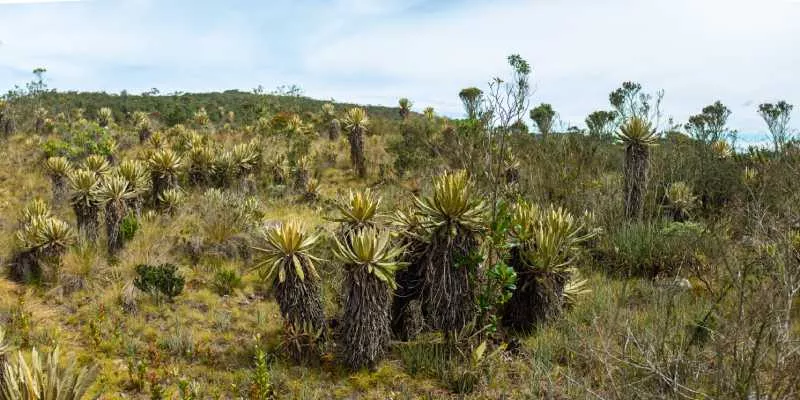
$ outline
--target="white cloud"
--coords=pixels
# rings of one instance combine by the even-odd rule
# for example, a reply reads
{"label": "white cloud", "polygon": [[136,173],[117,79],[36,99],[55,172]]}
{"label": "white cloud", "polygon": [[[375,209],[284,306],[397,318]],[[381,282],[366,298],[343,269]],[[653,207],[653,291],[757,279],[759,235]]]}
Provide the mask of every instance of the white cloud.
{"label": "white cloud", "polygon": [[[719,98],[734,111],[732,125],[743,131],[763,131],[754,107],[760,102],[782,99],[799,104],[800,80],[795,74],[800,61],[800,25],[800,5],[789,0],[516,0],[435,2],[431,0],[280,0],[248,3],[162,2],[154,0],[88,1],[71,4],[3,7],[0,16],[0,80],[4,82],[24,81],[35,66],[47,66],[53,86],[64,89],[141,90],[156,86],[163,90],[246,89],[261,84],[268,88],[283,84],[299,83],[309,95],[346,101],[392,104],[401,96],[412,98],[420,109],[428,105],[454,116],[461,112],[457,92],[465,86],[484,86],[494,76],[507,74],[506,55],[519,53],[534,65],[535,102],[551,102],[565,121],[579,125],[587,113],[607,106],[607,94],[625,80],[639,81],[649,90],[666,89],[665,111],[680,120]],[[0,0],[0,4],[29,2]]]}
{"label": "white cloud", "polygon": [[[533,100],[553,103],[565,120],[580,124],[587,112],[607,106],[607,94],[624,80],[635,80],[652,90],[665,88],[665,110],[680,120],[719,98],[734,110],[733,123],[743,130],[761,129],[761,124],[753,106],[743,107],[746,102],[757,102],[800,94],[800,81],[795,75],[798,58],[800,28],[794,23],[800,15],[800,9],[782,0],[701,0],[651,1],[616,0],[603,2],[574,0],[570,1],[520,1],[483,3],[454,12],[404,19],[362,30],[308,53],[306,67],[334,83],[339,76],[378,75],[397,82],[404,89],[394,95],[417,98],[419,105],[430,103],[448,112],[460,112],[455,95],[461,87],[481,85],[494,75],[505,73],[505,55],[519,52],[533,64],[538,91]],[[390,94],[381,87],[375,87],[373,95]]]}

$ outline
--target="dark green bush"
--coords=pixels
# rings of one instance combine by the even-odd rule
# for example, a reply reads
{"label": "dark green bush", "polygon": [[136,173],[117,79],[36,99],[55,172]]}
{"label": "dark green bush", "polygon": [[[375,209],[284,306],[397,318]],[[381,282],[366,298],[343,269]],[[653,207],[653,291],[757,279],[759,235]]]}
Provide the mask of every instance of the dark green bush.
{"label": "dark green bush", "polygon": [[132,240],[139,228],[139,223],[135,215],[131,214],[127,214],[123,219],[120,226],[120,233],[122,236],[124,241],[128,241]]}
{"label": "dark green bush", "polygon": [[177,271],[177,266],[169,263],[165,263],[157,266],[142,264],[136,266],[137,277],[134,280],[134,284],[138,289],[155,297],[159,297],[163,296],[171,300],[182,293],[184,285],[184,279]]}

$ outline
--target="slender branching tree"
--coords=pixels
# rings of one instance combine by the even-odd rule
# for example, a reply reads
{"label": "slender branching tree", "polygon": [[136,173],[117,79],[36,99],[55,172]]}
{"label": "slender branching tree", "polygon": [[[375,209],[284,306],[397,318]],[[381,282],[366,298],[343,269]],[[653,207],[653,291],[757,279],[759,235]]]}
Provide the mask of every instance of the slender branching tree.
{"label": "slender branching tree", "polygon": [[789,129],[789,125],[791,118],[791,114],[794,106],[784,101],[780,101],[774,104],[770,103],[766,103],[759,105],[758,113],[766,123],[772,138],[775,152],[778,153],[782,150],[791,137],[791,133]]}

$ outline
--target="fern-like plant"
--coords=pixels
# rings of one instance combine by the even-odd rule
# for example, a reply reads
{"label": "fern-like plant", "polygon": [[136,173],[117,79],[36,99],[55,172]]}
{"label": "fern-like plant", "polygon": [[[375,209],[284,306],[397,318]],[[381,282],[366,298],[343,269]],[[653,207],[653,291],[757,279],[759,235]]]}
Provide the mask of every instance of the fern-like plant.
{"label": "fern-like plant", "polygon": [[52,187],[52,195],[54,203],[61,203],[65,199],[67,192],[67,177],[72,169],[71,163],[65,157],[49,157],[46,161],[44,166],[47,174],[50,178]]}
{"label": "fern-like plant", "polygon": [[181,157],[170,149],[163,148],[154,152],[147,161],[151,176],[152,187],[151,192],[151,198],[153,203],[157,208],[162,205],[160,199],[165,191],[176,188],[178,184],[178,175],[183,165]]}
{"label": "fern-like plant", "polygon": [[369,119],[364,109],[360,108],[352,108],[347,113],[344,120],[345,126],[348,132],[348,140],[350,144],[351,156],[351,162],[359,177],[364,179],[367,175],[364,143],[366,130],[369,125]]}
{"label": "fern-like plant", "polygon": [[124,242],[124,238],[120,231],[122,222],[128,211],[128,201],[135,197],[135,193],[129,189],[128,182],[123,176],[112,175],[103,179],[96,191],[96,196],[100,204],[104,205],[105,209],[105,220],[107,240],[107,248],[110,256],[114,256],[122,249]]}
{"label": "fern-like plant", "polygon": [[84,169],[79,169],[69,173],[68,180],[71,191],[71,195],[70,199],[76,218],[79,232],[86,238],[91,241],[95,241],[98,236],[98,229],[99,203],[96,197],[96,192],[100,181],[97,174],[91,171]]}
{"label": "fern-like plant", "polygon": [[517,275],[516,289],[505,306],[503,321],[506,326],[517,331],[528,332],[559,315],[564,306],[565,294],[576,296],[580,293],[575,280],[567,293],[565,289],[572,279],[575,271],[572,265],[579,252],[579,244],[597,235],[595,231],[585,229],[582,222],[561,208],[541,209],[535,205],[523,202],[516,205],[512,218],[510,258],[507,263],[514,268]]}
{"label": "fern-like plant", "polygon": [[366,367],[374,369],[387,348],[390,338],[389,308],[391,299],[391,291],[397,287],[393,274],[403,265],[397,260],[403,249],[391,245],[388,232],[379,232],[370,228],[352,232],[345,241],[336,241],[334,253],[344,266],[346,271],[344,286],[345,290],[345,302],[340,330],[336,336],[339,341],[340,358],[352,371]]}
{"label": "fern-like plant", "polygon": [[624,206],[626,217],[633,219],[638,219],[642,217],[648,177],[650,154],[650,147],[657,143],[658,137],[650,122],[639,116],[631,118],[622,125],[617,136],[618,140],[624,144],[625,148],[624,187]]}
{"label": "fern-like plant", "polygon": [[423,219],[423,226],[426,230],[428,243],[423,260],[424,278],[422,298],[424,310],[432,326],[452,334],[467,326],[475,316],[475,285],[471,276],[479,266],[476,262],[480,257],[480,241],[486,225],[486,206],[465,171],[444,174],[436,179],[433,193],[430,197],[416,198],[417,211]]}
{"label": "fern-like plant", "polygon": [[253,248],[263,256],[254,268],[259,270],[262,278],[273,288],[282,316],[287,323],[297,328],[309,326],[314,330],[324,329],[325,323],[321,295],[320,278],[314,263],[321,260],[312,254],[312,250],[319,240],[318,236],[309,234],[299,222],[291,220],[262,231],[262,245]]}

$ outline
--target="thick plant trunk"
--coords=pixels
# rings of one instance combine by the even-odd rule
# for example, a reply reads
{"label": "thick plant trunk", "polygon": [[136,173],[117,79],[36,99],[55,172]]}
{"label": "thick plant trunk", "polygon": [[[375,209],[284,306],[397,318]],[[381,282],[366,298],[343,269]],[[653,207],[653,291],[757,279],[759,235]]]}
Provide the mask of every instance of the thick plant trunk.
{"label": "thick plant trunk", "polygon": [[189,168],[188,174],[188,178],[191,185],[199,187],[207,187],[211,186],[212,178],[210,172],[210,168],[199,166],[194,166]]}
{"label": "thick plant trunk", "polygon": [[424,326],[424,320],[422,313],[421,305],[419,300],[422,294],[422,288],[424,280],[424,270],[421,261],[421,254],[410,250],[411,258],[403,261],[409,261],[408,267],[397,272],[395,276],[397,287],[394,293],[391,311],[391,325],[394,336],[398,339],[405,341],[414,339],[422,330]]}
{"label": "thick plant trunk", "polygon": [[341,124],[338,119],[334,119],[330,121],[328,128],[328,132],[329,140],[333,141],[338,140],[339,137],[341,132]]}
{"label": "thick plant trunk", "polygon": [[65,177],[61,175],[51,175],[52,193],[53,202],[57,204],[63,202],[66,198],[68,191]]}
{"label": "thick plant trunk", "polygon": [[11,259],[9,272],[9,276],[12,280],[17,282],[26,283],[38,280],[42,274],[41,268],[37,260],[34,249],[16,252]]}
{"label": "thick plant trunk", "polygon": [[152,204],[157,208],[162,206],[161,202],[159,198],[164,192],[177,186],[177,180],[175,176],[171,175],[163,175],[159,173],[151,173],[152,189]]}
{"label": "thick plant trunk", "polygon": [[625,157],[624,180],[624,204],[626,217],[630,219],[641,219],[643,214],[644,203],[648,178],[649,156],[649,150],[646,146],[631,144],[626,149]]}
{"label": "thick plant trunk", "polygon": [[13,256],[10,265],[10,278],[17,282],[26,283],[38,281],[44,281],[53,282],[57,281],[63,255],[67,248],[55,246],[47,250],[40,249],[31,249],[16,252]]}
{"label": "thick plant trunk", "polygon": [[87,239],[92,242],[96,241],[98,234],[98,230],[99,224],[98,219],[99,209],[98,205],[94,204],[77,203],[73,205],[73,209],[76,215],[77,224],[79,232]]}
{"label": "thick plant trunk", "polygon": [[124,202],[120,202],[119,204],[110,203],[106,205],[105,214],[106,220],[107,246],[109,255],[113,257],[122,249],[124,239],[121,234],[120,230],[122,221],[126,213],[126,206]]}
{"label": "thick plant trunk", "polygon": [[309,170],[303,169],[298,167],[298,168],[295,174],[295,185],[296,189],[300,190],[304,190],[306,187],[310,178]]}
{"label": "thick plant trunk", "polygon": [[140,129],[138,133],[140,144],[142,144],[148,140],[151,137],[152,133],[149,128],[142,128],[144,129]]}
{"label": "thick plant trunk", "polygon": [[423,310],[425,319],[433,329],[445,331],[447,333],[456,333],[472,321],[475,316],[475,289],[470,276],[470,269],[475,266],[459,265],[459,261],[469,259],[472,252],[476,249],[478,244],[476,238],[470,233],[457,229],[456,235],[450,235],[450,226],[443,226],[435,233],[423,259],[424,269],[424,281],[422,294]]}
{"label": "thick plant trunk", "polygon": [[389,315],[390,291],[386,284],[362,267],[356,267],[347,273],[345,284],[346,290],[346,301],[339,331],[337,334],[340,350],[339,356],[343,363],[355,371],[365,367],[374,370],[384,354],[390,340]]}
{"label": "thick plant trunk", "polygon": [[13,119],[8,118],[7,117],[2,125],[3,131],[3,132],[6,137],[8,137],[12,135],[16,132],[16,125]]}
{"label": "thick plant trunk", "polygon": [[293,264],[288,266],[286,278],[282,283],[276,280],[274,288],[276,298],[281,314],[285,321],[295,333],[300,332],[304,335],[299,343],[289,343],[289,352],[294,360],[300,363],[304,360],[313,359],[319,356],[318,345],[325,337],[325,321],[322,304],[321,289],[319,283],[312,278],[305,260],[300,260],[306,277],[302,280],[296,275]]}
{"label": "thick plant trunk", "polygon": [[325,326],[325,321],[323,312],[321,294],[321,289],[318,282],[314,281],[307,269],[305,259],[302,262],[304,269],[305,279],[301,281],[294,271],[294,266],[290,266],[287,270],[286,278],[283,283],[276,281],[275,286],[275,296],[278,303],[282,315],[286,322],[297,327],[301,327],[307,325],[314,329],[320,329]]}
{"label": "thick plant trunk", "polygon": [[351,161],[357,174],[361,178],[366,178],[366,162],[364,152],[364,134],[363,129],[355,128],[350,133],[348,137],[350,143],[351,153]]}
{"label": "thick plant trunk", "polygon": [[567,280],[566,276],[560,274],[536,272],[522,263],[518,251],[512,249],[512,255],[510,263],[517,273],[517,288],[514,292],[504,308],[502,318],[503,324],[513,331],[528,333],[559,316],[562,311],[564,302],[563,293]]}

